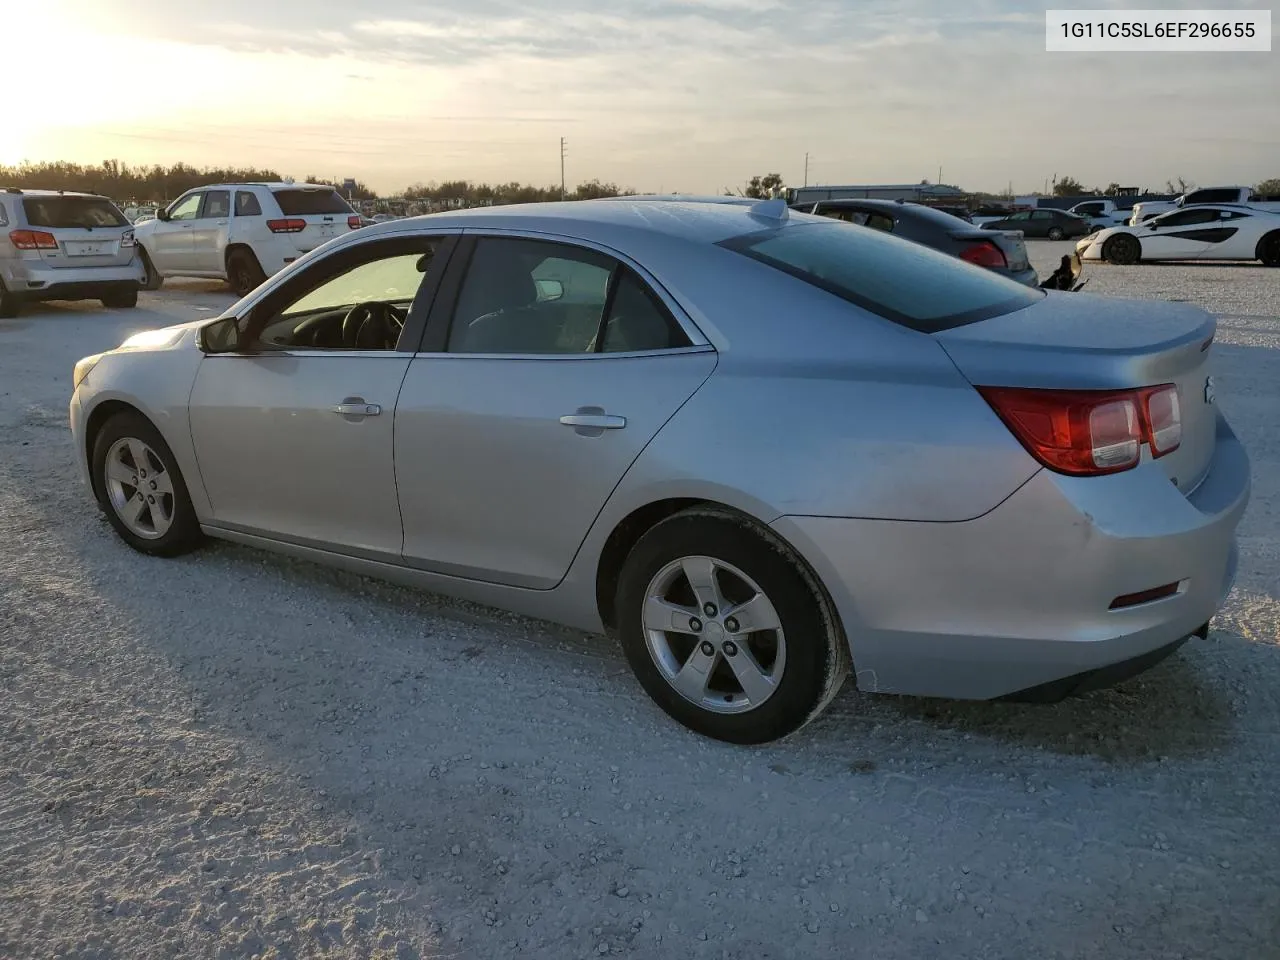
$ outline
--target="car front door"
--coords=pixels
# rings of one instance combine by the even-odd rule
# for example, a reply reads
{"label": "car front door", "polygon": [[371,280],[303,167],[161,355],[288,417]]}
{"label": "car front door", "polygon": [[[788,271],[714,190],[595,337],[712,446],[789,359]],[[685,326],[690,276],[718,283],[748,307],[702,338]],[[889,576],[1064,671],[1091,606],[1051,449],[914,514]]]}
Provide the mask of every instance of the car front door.
{"label": "car front door", "polygon": [[200,474],[211,503],[214,524],[229,530],[399,564],[402,534],[393,461],[393,423],[396,400],[453,240],[443,235],[378,238],[336,251],[277,285],[241,319],[247,329],[245,351],[208,354],[200,364],[190,401],[190,423]]}
{"label": "car front door", "polygon": [[224,253],[228,237],[231,213],[230,204],[230,190],[207,190],[204,195],[203,202],[191,230],[193,249],[193,268],[202,272],[221,273],[225,270]]}
{"label": "car front door", "polygon": [[423,350],[410,364],[395,416],[395,464],[405,533],[404,558],[409,565],[444,574],[537,589],[553,588],[561,579],[610,494],[647,443],[714,370],[716,354],[673,302],[639,268],[575,243],[518,236],[467,236],[461,243],[444,288],[458,291],[433,310]]}
{"label": "car front door", "polygon": [[177,200],[169,209],[167,220],[157,220],[151,233],[153,249],[149,252],[157,269],[164,273],[194,269],[193,228],[203,200],[203,191],[194,191]]}
{"label": "car front door", "polygon": [[1193,259],[1209,250],[1220,216],[1219,210],[1210,207],[1192,206],[1165,215],[1141,225],[1134,231],[1140,240],[1143,258],[1152,260],[1167,259]]}

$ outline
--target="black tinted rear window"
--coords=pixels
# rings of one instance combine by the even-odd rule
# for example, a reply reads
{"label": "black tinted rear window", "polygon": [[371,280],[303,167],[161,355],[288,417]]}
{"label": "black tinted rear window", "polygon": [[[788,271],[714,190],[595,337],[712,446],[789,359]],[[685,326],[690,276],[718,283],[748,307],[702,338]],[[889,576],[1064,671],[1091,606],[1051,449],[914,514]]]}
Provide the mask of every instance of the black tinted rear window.
{"label": "black tinted rear window", "polygon": [[346,201],[334,190],[315,190],[297,189],[274,191],[274,196],[280,207],[282,213],[288,216],[300,216],[318,214],[336,214],[349,215],[355,212]]}
{"label": "black tinted rear window", "polygon": [[874,230],[851,229],[845,224],[799,223],[724,240],[720,245],[786,273],[889,320],[918,331],[932,333],[1021,309],[1042,299],[1045,294],[993,272],[916,243]]}
{"label": "black tinted rear window", "polygon": [[33,227],[60,228],[90,228],[128,226],[129,222],[122,212],[110,201],[102,197],[50,196],[46,197],[31,197],[23,199],[23,206],[28,224]]}

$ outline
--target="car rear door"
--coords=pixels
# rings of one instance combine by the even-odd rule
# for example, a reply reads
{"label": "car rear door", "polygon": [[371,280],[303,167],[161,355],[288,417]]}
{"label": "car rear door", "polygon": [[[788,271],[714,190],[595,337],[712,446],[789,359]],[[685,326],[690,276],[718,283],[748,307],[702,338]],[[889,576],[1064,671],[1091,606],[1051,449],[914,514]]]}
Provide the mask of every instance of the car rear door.
{"label": "car rear door", "polygon": [[[135,255],[133,226],[123,214],[108,198],[67,194],[23,197],[22,204],[26,225],[34,236],[27,242],[18,241],[17,245],[35,253],[46,267],[57,269],[127,267]],[[53,242],[39,238],[39,234],[52,235]]]}
{"label": "car rear door", "polygon": [[224,189],[206,190],[200,208],[191,228],[192,246],[192,268],[203,272],[220,273],[225,270],[224,252],[227,244],[231,220],[230,191]]}
{"label": "car rear door", "polygon": [[536,589],[550,589],[562,579],[605,501],[644,447],[714,370],[717,356],[676,305],[640,268],[584,244],[516,233],[487,232],[463,238],[443,293],[431,316],[423,348],[409,366],[395,416],[395,464],[404,528],[404,559],[409,565],[438,573]]}

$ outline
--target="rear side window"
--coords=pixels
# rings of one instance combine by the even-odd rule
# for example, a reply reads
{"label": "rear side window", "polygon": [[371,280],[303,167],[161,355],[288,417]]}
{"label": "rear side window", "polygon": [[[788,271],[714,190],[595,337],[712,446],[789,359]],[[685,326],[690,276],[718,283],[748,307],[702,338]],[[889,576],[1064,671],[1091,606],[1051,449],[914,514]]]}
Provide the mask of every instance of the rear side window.
{"label": "rear side window", "polygon": [[1239,190],[1227,188],[1216,188],[1195,191],[1187,195],[1184,201],[1184,205],[1193,204],[1216,203],[1229,203],[1239,199]]}
{"label": "rear side window", "polygon": [[237,191],[235,195],[235,215],[239,217],[258,216],[262,215],[261,205],[257,197],[254,193],[246,191]]}
{"label": "rear side window", "polygon": [[274,196],[283,214],[287,216],[297,216],[331,214],[351,215],[355,210],[334,190],[319,190],[294,189],[274,191]]}
{"label": "rear side window", "polygon": [[870,230],[852,230],[838,224],[804,223],[723,240],[720,245],[797,278],[893,322],[924,333],[937,332],[1017,310],[1039,301],[1045,294],[1003,276],[911,241]]}
{"label": "rear side window", "polygon": [[4,226],[8,225],[7,213],[4,204],[0,202],[0,226]]}
{"label": "rear side window", "polygon": [[27,222],[30,226],[52,228],[90,228],[128,226],[129,222],[122,212],[109,200],[99,197],[61,196],[24,198],[23,205]]}

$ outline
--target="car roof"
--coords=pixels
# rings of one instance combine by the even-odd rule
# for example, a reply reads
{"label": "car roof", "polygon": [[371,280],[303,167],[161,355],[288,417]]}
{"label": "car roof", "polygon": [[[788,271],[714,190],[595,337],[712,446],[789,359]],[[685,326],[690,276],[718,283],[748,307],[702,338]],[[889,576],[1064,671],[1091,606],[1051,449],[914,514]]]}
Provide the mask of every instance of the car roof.
{"label": "car roof", "polygon": [[722,204],[745,206],[751,206],[759,202],[759,199],[738,196],[724,195],[643,194],[637,195],[602,197],[592,199],[616,202],[621,201],[657,201]]}
{"label": "car roof", "polygon": [[[99,194],[76,191],[66,191],[22,188],[17,190],[9,195],[28,197],[39,197],[62,196],[108,199]],[[4,192],[8,193],[7,188]]]}
{"label": "car roof", "polygon": [[255,186],[265,187],[273,191],[292,189],[329,190],[337,190],[336,186],[329,184],[286,182],[282,181],[270,182],[255,181],[251,182],[230,182],[203,184],[192,187],[187,191],[207,189],[222,189]]}
{"label": "car roof", "polygon": [[[471,208],[437,213],[373,225],[359,232],[366,236],[415,232],[425,227],[518,229],[556,233],[607,242],[607,235],[621,231],[636,231],[659,234],[696,242],[715,243],[732,237],[776,227],[783,221],[759,214],[754,209],[762,200],[749,205],[681,200],[659,203],[643,200],[616,199],[609,202],[577,201],[560,201]],[[796,219],[816,222],[819,218],[787,212]]]}

